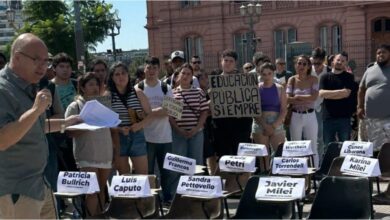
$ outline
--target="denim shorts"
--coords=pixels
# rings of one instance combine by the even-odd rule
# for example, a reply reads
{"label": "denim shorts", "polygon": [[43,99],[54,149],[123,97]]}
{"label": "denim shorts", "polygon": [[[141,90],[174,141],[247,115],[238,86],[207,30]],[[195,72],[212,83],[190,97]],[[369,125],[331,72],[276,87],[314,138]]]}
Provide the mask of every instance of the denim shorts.
{"label": "denim shorts", "polygon": [[126,136],[121,133],[119,133],[120,145],[120,156],[128,156],[133,157],[142,156],[147,154],[146,143],[143,130],[141,130],[134,133],[130,131],[128,135],[126,135]]}
{"label": "denim shorts", "polygon": [[[263,133],[263,129],[261,125],[256,123],[255,119],[254,121],[253,119],[252,128],[252,133],[255,134]],[[279,116],[280,115],[267,115],[269,116],[265,116],[265,120],[267,124],[271,124],[276,121]],[[283,128],[283,124],[282,124],[275,129],[275,134],[277,134],[285,132]]]}

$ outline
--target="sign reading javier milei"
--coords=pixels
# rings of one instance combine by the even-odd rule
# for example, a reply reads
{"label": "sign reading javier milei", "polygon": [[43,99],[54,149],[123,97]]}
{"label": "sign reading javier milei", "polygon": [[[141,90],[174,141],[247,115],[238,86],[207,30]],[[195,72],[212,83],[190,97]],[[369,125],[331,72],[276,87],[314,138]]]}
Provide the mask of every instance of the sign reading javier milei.
{"label": "sign reading javier milei", "polygon": [[259,92],[257,82],[256,75],[252,74],[234,74],[225,76],[217,75],[213,75],[209,76],[210,88],[210,97],[211,101],[210,103],[212,115],[213,118],[243,117],[255,117],[260,116],[261,112],[260,105]]}

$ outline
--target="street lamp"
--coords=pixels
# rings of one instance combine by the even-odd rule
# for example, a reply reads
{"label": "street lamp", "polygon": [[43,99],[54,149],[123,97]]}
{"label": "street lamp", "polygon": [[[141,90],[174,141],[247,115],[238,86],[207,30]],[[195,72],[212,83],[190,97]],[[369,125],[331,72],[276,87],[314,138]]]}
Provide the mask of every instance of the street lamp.
{"label": "street lamp", "polygon": [[245,7],[244,3],[240,8],[240,15],[242,16],[244,24],[248,24],[249,26],[249,36],[253,39],[246,42],[249,42],[249,47],[251,50],[253,55],[256,51],[257,44],[256,39],[256,34],[254,30],[254,24],[258,23],[260,20],[260,16],[262,12],[262,5],[258,2],[253,1],[253,2],[248,3]]}
{"label": "street lamp", "polygon": [[115,40],[115,36],[119,35],[120,33],[121,24],[121,20],[118,16],[118,12],[116,11],[113,19],[110,25],[110,31],[108,35],[110,35],[112,38],[112,43],[113,51],[114,61],[116,61],[116,55]]}

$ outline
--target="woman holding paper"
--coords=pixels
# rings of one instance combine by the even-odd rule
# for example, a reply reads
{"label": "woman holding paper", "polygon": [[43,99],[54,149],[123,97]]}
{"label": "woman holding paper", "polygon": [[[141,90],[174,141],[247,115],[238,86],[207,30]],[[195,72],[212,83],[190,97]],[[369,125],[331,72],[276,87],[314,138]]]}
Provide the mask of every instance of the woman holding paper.
{"label": "woman holding paper", "polygon": [[203,164],[203,141],[204,137],[203,132],[203,128],[208,114],[209,106],[204,92],[199,88],[192,87],[191,83],[193,76],[193,70],[190,64],[186,63],[178,68],[179,75],[177,80],[178,86],[173,91],[174,98],[184,103],[181,119],[170,117],[170,122],[173,129],[172,137],[173,137],[172,149],[173,153],[183,156],[195,159],[198,165]]}
{"label": "woman holding paper", "polygon": [[260,96],[262,113],[260,117],[254,118],[252,126],[252,136],[255,142],[259,144],[263,144],[276,153],[279,143],[285,142],[285,132],[283,126],[283,121],[285,117],[287,110],[287,104],[285,95],[285,91],[283,86],[279,84],[274,82],[274,76],[275,66],[271,63],[266,62],[260,66],[260,76],[262,80],[259,84],[259,94]]}
{"label": "woman holding paper", "polygon": [[[82,172],[95,172],[98,180],[100,191],[98,194],[86,195],[86,204],[91,216],[101,213],[103,210],[99,207],[104,207],[106,182],[111,171],[113,154],[113,148],[111,136],[109,127],[92,131],[68,131],[69,135],[73,137],[73,151],[77,166]],[[98,96],[100,93],[100,80],[94,73],[90,72],[79,77],[78,82],[78,89],[79,93],[74,102],[71,103],[66,110],[65,117],[66,118],[72,115],[78,115],[86,102],[87,97],[92,96]]]}
{"label": "woman holding paper", "polygon": [[150,121],[151,114],[144,116],[152,111],[146,96],[141,92],[137,94],[130,81],[130,76],[126,65],[120,62],[111,65],[107,83],[108,93],[111,97],[112,109],[119,114],[120,121],[122,121],[118,128],[111,130],[113,131],[114,151],[114,164],[121,175],[131,173],[128,157],[130,157],[135,174],[148,174],[148,166],[146,144],[143,129],[146,124]]}
{"label": "woman holding paper", "polygon": [[302,136],[306,140],[311,140],[311,145],[314,156],[314,164],[317,169],[319,165],[319,160],[317,146],[318,125],[314,108],[314,104],[319,92],[319,88],[318,79],[314,76],[311,75],[311,71],[312,65],[309,57],[300,54],[295,61],[295,67],[296,75],[289,78],[286,91],[287,95],[287,102],[292,105],[292,113],[290,127],[290,135],[292,140],[302,140]]}

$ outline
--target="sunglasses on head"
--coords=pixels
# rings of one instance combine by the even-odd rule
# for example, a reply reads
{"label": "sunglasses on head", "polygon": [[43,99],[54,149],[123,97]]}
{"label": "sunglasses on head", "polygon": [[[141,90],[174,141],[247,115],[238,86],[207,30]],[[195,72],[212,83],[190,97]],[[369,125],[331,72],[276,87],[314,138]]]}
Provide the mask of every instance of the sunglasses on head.
{"label": "sunglasses on head", "polygon": [[305,66],[309,65],[305,62],[297,62],[297,65],[301,65],[305,67]]}
{"label": "sunglasses on head", "polygon": [[193,62],[191,63],[193,64],[201,64],[201,61],[195,61]]}

